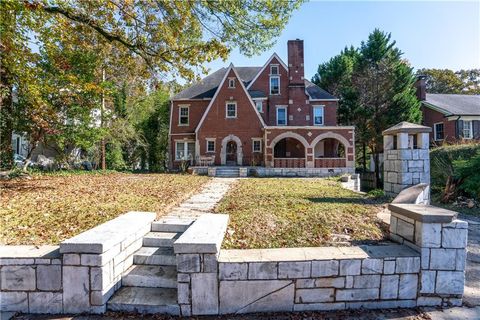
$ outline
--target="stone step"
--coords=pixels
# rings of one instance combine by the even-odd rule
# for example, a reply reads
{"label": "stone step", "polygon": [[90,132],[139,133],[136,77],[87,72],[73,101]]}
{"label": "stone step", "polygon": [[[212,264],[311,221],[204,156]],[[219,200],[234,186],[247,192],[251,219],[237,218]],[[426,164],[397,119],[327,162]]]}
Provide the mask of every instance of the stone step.
{"label": "stone step", "polygon": [[155,288],[129,287],[121,287],[107,303],[107,309],[111,311],[136,312],[141,313],[160,313],[174,315],[180,315],[179,305],[177,303],[177,289]]}
{"label": "stone step", "polygon": [[158,232],[175,232],[173,233],[183,232],[192,224],[194,220],[192,219],[179,219],[167,218],[163,218],[161,219],[153,222],[152,225],[151,231]]}
{"label": "stone step", "polygon": [[148,247],[172,247],[174,242],[181,234],[182,233],[170,232],[149,232],[144,236],[143,241],[143,246]]}
{"label": "stone step", "polygon": [[163,265],[176,266],[176,257],[174,253],[173,248],[167,247],[142,247],[134,253],[133,259],[133,263],[137,265]]}
{"label": "stone step", "polygon": [[166,288],[177,288],[177,273],[176,266],[141,265],[132,265],[124,274],[122,277],[122,286],[137,287]]}

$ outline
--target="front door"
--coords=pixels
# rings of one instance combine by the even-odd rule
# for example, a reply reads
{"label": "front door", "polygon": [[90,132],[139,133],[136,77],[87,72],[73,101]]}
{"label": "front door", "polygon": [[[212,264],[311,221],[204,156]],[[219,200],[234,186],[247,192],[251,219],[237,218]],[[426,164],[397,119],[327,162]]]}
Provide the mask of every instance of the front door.
{"label": "front door", "polygon": [[227,143],[226,154],[226,164],[229,165],[237,165],[237,146],[236,142],[232,141],[230,141]]}

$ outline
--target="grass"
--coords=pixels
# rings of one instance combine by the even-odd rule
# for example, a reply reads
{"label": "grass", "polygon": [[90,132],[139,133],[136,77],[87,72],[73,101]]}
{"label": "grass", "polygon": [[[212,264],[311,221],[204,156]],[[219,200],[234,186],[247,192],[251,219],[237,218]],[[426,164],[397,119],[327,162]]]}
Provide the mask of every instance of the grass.
{"label": "grass", "polygon": [[173,206],[179,203],[201,187],[208,179],[207,177],[173,174],[141,174],[119,173],[114,172],[82,174],[64,172],[63,174],[34,175],[29,179],[16,179],[5,181],[0,181],[0,243],[7,244],[56,244],[60,242],[128,211],[148,211],[155,212],[160,216]]}
{"label": "grass", "polygon": [[333,245],[332,240],[336,234],[348,235],[356,243],[383,239],[386,231],[375,215],[383,208],[380,202],[343,188],[337,181],[326,179],[250,179],[240,180],[216,208],[217,212],[230,214],[229,228],[222,246],[227,249],[297,247]]}

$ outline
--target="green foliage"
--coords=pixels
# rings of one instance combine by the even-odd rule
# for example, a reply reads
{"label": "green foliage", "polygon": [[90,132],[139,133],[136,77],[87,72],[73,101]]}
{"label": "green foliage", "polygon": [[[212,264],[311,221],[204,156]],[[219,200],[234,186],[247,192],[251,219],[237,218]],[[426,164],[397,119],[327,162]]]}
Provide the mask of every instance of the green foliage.
{"label": "green foliage", "polygon": [[[435,148],[430,151],[431,173],[431,178],[432,192],[439,194],[443,192],[449,177],[459,177],[463,176],[458,172],[465,160],[467,165],[470,163],[475,164],[473,159],[480,151],[480,144],[459,144],[457,145],[447,145]],[[479,166],[475,169],[478,171]]]}
{"label": "green foliage", "polygon": [[462,70],[455,72],[448,69],[417,69],[417,75],[422,75],[426,76],[426,89],[428,93],[451,94],[480,94],[480,69]]}
{"label": "green foliage", "polygon": [[367,197],[375,199],[380,199],[385,197],[386,196],[384,190],[382,189],[372,189],[374,190],[370,190],[367,194]]}
{"label": "green foliage", "polygon": [[[414,86],[415,78],[412,69],[406,61],[402,59],[402,52],[398,49],[390,34],[375,29],[368,37],[367,41],[362,42],[359,48],[347,48],[329,61],[320,65],[312,81],[339,97],[338,119],[340,124],[356,126],[356,140],[363,148],[367,148],[375,155],[382,151],[383,147],[382,131],[402,121],[407,121],[417,123],[421,120],[420,104],[416,97]],[[377,186],[380,186],[379,176],[380,168],[376,167],[376,174]],[[363,159],[364,167],[368,159]]]}
{"label": "green foliage", "polygon": [[460,179],[464,182],[458,187],[470,196],[480,199],[480,147],[474,156],[467,159],[457,160],[453,162],[454,171],[458,179]]}

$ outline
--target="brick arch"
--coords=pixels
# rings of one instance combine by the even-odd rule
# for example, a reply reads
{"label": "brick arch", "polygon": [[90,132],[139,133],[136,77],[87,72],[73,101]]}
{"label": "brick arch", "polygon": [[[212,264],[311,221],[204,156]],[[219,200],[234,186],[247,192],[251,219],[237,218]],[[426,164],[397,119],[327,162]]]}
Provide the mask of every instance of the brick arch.
{"label": "brick arch", "polygon": [[237,163],[238,165],[242,165],[243,157],[243,152],[242,143],[240,139],[235,135],[231,134],[223,138],[221,145],[221,153],[220,151],[221,164],[224,165],[226,164],[226,158],[227,144],[230,140],[236,142],[237,146]]}
{"label": "brick arch", "polygon": [[339,134],[331,132],[327,132],[322,134],[321,134],[314,139],[311,143],[310,145],[315,151],[316,144],[322,140],[329,138],[331,138],[335,139],[339,141],[344,145],[345,149],[345,153],[347,153],[347,148],[350,147],[351,147],[351,145],[346,138]]}
{"label": "brick arch", "polygon": [[307,153],[307,149],[309,146],[309,144],[306,139],[302,136],[296,133],[292,132],[288,131],[290,132],[286,132],[282,133],[274,138],[270,144],[270,149],[271,147],[273,151],[273,149],[278,142],[285,138],[293,138],[301,142],[303,145],[305,149],[305,153]]}

